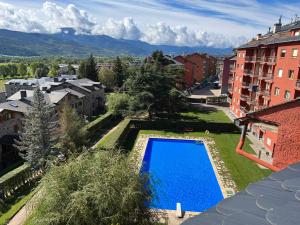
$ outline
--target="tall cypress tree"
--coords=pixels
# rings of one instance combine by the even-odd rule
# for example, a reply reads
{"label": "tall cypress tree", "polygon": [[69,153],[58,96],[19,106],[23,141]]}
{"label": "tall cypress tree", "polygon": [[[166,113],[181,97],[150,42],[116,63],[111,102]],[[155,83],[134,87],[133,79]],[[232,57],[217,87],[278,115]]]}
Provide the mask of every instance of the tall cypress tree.
{"label": "tall cypress tree", "polygon": [[87,60],[85,65],[86,67],[86,78],[87,78],[93,81],[98,81],[98,76],[97,65],[95,61],[95,59],[92,54],[91,54]]}
{"label": "tall cypress tree", "polygon": [[22,131],[20,135],[20,140],[16,142],[16,147],[18,148],[20,156],[28,162],[29,162],[33,169],[45,169],[51,157],[55,152],[53,146],[55,141],[54,134],[54,130],[56,127],[56,123],[51,115],[51,111],[50,106],[46,104],[43,94],[38,87],[34,92],[33,98],[33,102],[32,106],[26,114],[23,123],[23,127]]}
{"label": "tall cypress tree", "polygon": [[114,63],[113,70],[114,73],[117,81],[117,86],[120,87],[123,85],[125,77],[124,76],[124,72],[121,60],[119,57],[117,57]]}

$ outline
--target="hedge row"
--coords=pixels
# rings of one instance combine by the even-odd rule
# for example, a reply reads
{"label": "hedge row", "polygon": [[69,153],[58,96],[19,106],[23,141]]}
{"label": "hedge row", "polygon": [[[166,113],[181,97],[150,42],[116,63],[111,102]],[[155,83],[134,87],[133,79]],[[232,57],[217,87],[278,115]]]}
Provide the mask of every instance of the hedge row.
{"label": "hedge row", "polygon": [[85,129],[91,134],[92,134],[106,125],[113,119],[113,115],[111,113],[107,113],[103,115],[102,115],[96,119],[85,126],[84,129]]}
{"label": "hedge row", "polygon": [[135,130],[158,130],[179,131],[177,132],[184,131],[204,131],[208,130],[209,132],[216,133],[240,133],[239,129],[232,123],[220,123],[200,121],[171,121],[166,119],[156,120],[145,120],[129,119],[125,119],[113,130],[102,139],[99,144],[98,147],[112,148],[116,146],[122,146],[130,131]]}
{"label": "hedge row", "polygon": [[4,200],[8,197],[10,196],[21,187],[34,181],[41,173],[40,171],[32,171],[30,167],[26,164],[23,164],[15,169],[0,177],[0,199]]}

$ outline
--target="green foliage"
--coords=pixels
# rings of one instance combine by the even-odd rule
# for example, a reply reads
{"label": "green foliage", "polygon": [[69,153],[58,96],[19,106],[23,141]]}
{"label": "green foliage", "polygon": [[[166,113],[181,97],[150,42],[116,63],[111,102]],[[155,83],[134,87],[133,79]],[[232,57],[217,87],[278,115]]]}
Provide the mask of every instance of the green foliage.
{"label": "green foliage", "polygon": [[116,76],[114,72],[113,71],[106,68],[101,68],[101,70],[99,72],[98,76],[98,80],[102,83],[107,87],[111,88],[115,87],[115,86],[117,82]]}
{"label": "green foliage", "polygon": [[51,70],[50,68],[49,75],[52,77],[54,77],[58,75],[59,67],[59,65],[55,63],[51,65]]}
{"label": "green foliage", "polygon": [[54,142],[56,124],[53,120],[55,119],[51,116],[52,112],[49,106],[45,102],[43,94],[38,87],[34,92],[33,98],[33,102],[32,106],[26,114],[24,120],[23,124],[23,129],[20,135],[20,141],[16,141],[17,145],[15,146],[19,149],[21,157],[25,160],[28,161],[32,168],[37,169],[43,169],[47,166],[47,162],[48,162],[55,152],[53,148]]}
{"label": "green foliage", "polygon": [[124,71],[121,59],[118,56],[114,62],[113,71],[115,75],[116,79],[116,83],[118,87],[121,87],[123,84],[125,80],[125,71]]}
{"label": "green foliage", "polygon": [[26,76],[27,74],[27,66],[25,64],[21,63],[19,64],[18,65],[18,75],[22,76]]}
{"label": "green foliage", "polygon": [[97,65],[95,59],[92,54],[84,61],[81,61],[79,68],[78,74],[80,78],[86,78],[90,79],[94,81],[98,81],[98,76]]}
{"label": "green foliage", "polygon": [[0,65],[0,76],[3,76],[4,78],[9,76],[12,77],[17,76],[18,74],[18,68],[16,64],[2,64],[4,65]]}
{"label": "green foliage", "polygon": [[[46,76],[45,74],[46,77],[48,73],[49,71],[48,67],[43,63],[39,62],[35,62],[30,64],[31,74],[37,77],[41,76],[42,77],[41,75],[43,75],[47,72]],[[38,68],[39,70],[37,73]],[[48,72],[47,71],[48,68]]]}
{"label": "green foliage", "polygon": [[142,176],[136,171],[137,166],[133,159],[128,158],[112,151],[100,151],[94,154],[88,155],[80,159],[58,167],[53,167],[45,177],[42,182],[42,191],[41,196],[35,208],[36,209],[29,223],[31,225],[43,224],[46,225],[59,225],[63,224],[76,225],[109,225],[113,224],[132,225],[149,225],[157,222],[157,216],[146,206],[151,198],[151,192],[146,184],[148,180],[146,176]]}
{"label": "green foliage", "polygon": [[70,75],[75,75],[76,73],[76,71],[74,67],[69,63],[68,66],[68,70],[67,74]]}
{"label": "green foliage", "polygon": [[113,114],[111,115],[118,116],[125,116],[128,114],[129,102],[129,97],[127,94],[123,93],[115,93],[108,95],[107,99],[108,109],[109,112]]}
{"label": "green foliage", "polygon": [[102,147],[107,149],[114,148],[123,143],[121,143],[126,137],[126,136],[130,129],[130,125],[131,121],[130,119],[124,119],[123,121],[119,123],[117,127],[112,130],[108,134],[103,137],[99,143],[97,147],[100,148]]}
{"label": "green foliage", "polygon": [[100,129],[112,120],[113,115],[109,112],[105,114],[100,116],[96,119],[89,123],[83,128],[88,131],[91,136],[95,131],[96,131]]}
{"label": "green foliage", "polygon": [[77,114],[76,110],[71,107],[68,103],[64,103],[62,111],[59,118],[59,122],[60,126],[59,127],[60,131],[59,146],[63,153],[66,158],[75,157],[82,152],[84,146],[87,142],[87,130],[81,128],[84,126],[84,122],[82,118]]}

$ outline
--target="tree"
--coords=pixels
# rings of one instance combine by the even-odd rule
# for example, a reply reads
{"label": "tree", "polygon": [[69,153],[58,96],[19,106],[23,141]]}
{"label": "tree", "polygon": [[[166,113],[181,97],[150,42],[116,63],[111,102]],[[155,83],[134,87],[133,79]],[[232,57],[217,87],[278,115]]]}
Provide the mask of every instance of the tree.
{"label": "tree", "polygon": [[18,74],[23,77],[27,75],[27,67],[24,63],[20,63],[18,66]]}
{"label": "tree", "polygon": [[110,151],[98,151],[94,154],[90,154],[60,166],[53,167],[42,180],[42,192],[37,200],[30,224],[57,225],[65,224],[74,225],[110,225],[114,224],[131,225],[151,225],[157,224],[158,220],[157,213],[146,206],[150,203],[152,196],[152,191],[148,185],[149,181],[147,174],[139,174],[137,171],[137,164],[134,160],[111,149]]}
{"label": "tree", "polygon": [[70,75],[75,75],[76,73],[76,71],[74,67],[69,63],[68,66],[68,70],[67,74]]}
{"label": "tree", "polygon": [[99,72],[98,78],[100,82],[104,84],[106,86],[110,88],[113,88],[116,84],[116,78],[115,74],[112,70],[105,68],[101,68],[101,70]]}
{"label": "tree", "polygon": [[91,54],[87,60],[86,63],[86,78],[87,78],[93,81],[98,81],[98,76],[97,65],[94,58],[92,54]]}
{"label": "tree", "polygon": [[86,62],[85,61],[81,61],[79,66],[78,73],[78,77],[81,78],[87,77],[86,68]]}
{"label": "tree", "polygon": [[56,127],[56,124],[52,117],[51,118],[52,111],[49,106],[45,102],[43,93],[37,87],[34,91],[32,107],[28,109],[30,110],[25,115],[24,121],[24,125],[22,131],[20,135],[20,140],[16,141],[16,145],[22,158],[29,162],[33,169],[43,169],[47,167],[49,161],[55,152],[53,147],[55,140],[54,131]]}
{"label": "tree", "polygon": [[40,67],[35,70],[35,76],[36,78],[47,77],[47,76],[49,72],[49,68],[46,66],[42,67]]}
{"label": "tree", "polygon": [[83,147],[87,142],[87,131],[84,129],[82,129],[84,125],[83,119],[77,114],[76,110],[74,110],[66,101],[63,106],[62,113],[61,113],[59,118],[60,130],[60,135],[59,146],[63,153],[66,158],[70,158],[70,156],[77,156],[82,151]]}
{"label": "tree", "polygon": [[110,94],[107,99],[108,109],[113,115],[118,116],[126,116],[128,113],[129,101],[129,97],[127,94],[123,93],[113,93],[115,94]]}
{"label": "tree", "polygon": [[117,57],[114,63],[113,70],[114,73],[116,78],[118,88],[119,86],[120,88],[123,84],[125,79],[124,74],[124,72],[121,59],[118,57]]}
{"label": "tree", "polygon": [[55,63],[51,65],[51,70],[50,68],[49,75],[52,77],[54,77],[58,75],[59,71],[60,68],[58,64]]}

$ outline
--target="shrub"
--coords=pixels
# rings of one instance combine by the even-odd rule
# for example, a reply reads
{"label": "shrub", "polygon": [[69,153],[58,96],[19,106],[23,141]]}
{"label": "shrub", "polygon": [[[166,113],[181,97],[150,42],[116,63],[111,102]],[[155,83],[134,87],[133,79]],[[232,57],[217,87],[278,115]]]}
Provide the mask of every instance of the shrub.
{"label": "shrub", "polygon": [[102,115],[96,119],[89,123],[84,127],[89,133],[91,135],[95,132],[108,124],[113,119],[113,115],[109,112],[103,115]]}
{"label": "shrub", "polygon": [[61,166],[52,168],[42,181],[42,190],[41,197],[38,202],[30,224],[57,225],[63,224],[86,225],[109,225],[113,224],[132,225],[154,224],[156,217],[151,210],[147,208],[147,204],[151,199],[151,192],[147,186],[148,181],[146,177],[139,175],[136,170],[137,166],[134,162],[121,154],[109,151],[100,151],[95,153]]}

